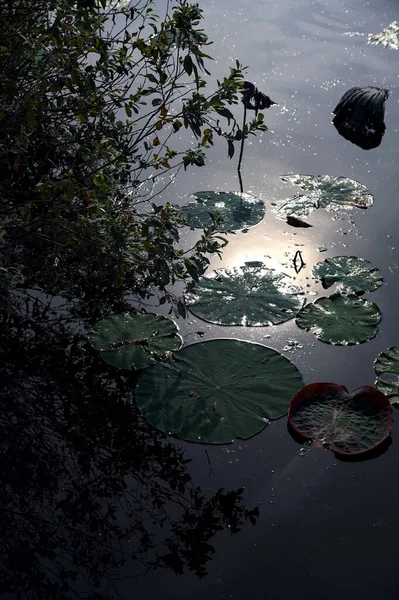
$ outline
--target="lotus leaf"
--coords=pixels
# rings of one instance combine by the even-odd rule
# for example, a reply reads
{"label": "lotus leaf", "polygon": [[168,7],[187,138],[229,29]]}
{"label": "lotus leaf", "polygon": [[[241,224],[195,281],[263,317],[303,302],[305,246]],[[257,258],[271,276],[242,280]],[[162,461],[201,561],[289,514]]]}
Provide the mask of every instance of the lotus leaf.
{"label": "lotus leaf", "polygon": [[218,269],[206,277],[202,277],[190,293],[186,293],[186,304],[191,312],[203,319],[216,324],[232,325],[262,326],[281,323],[293,318],[304,304],[304,298],[299,296],[301,289],[292,285],[289,277],[280,273],[276,273],[261,262],[246,262],[244,266],[231,269]]}
{"label": "lotus leaf", "polygon": [[380,353],[375,362],[374,367],[377,378],[376,383],[376,387],[387,396],[391,404],[399,404],[399,351],[397,347],[390,347],[387,352]]}
{"label": "lotus leaf", "polygon": [[312,271],[314,276],[321,280],[323,287],[328,288],[336,283],[341,283],[343,288],[357,294],[361,294],[375,290],[382,284],[382,276],[377,268],[370,269],[370,262],[364,259],[352,256],[338,256],[340,257],[328,258],[321,262],[319,262],[314,266]]}
{"label": "lotus leaf", "polygon": [[192,228],[205,228],[211,226],[215,217],[220,216],[222,220],[218,225],[218,230],[222,232],[235,231],[246,229],[259,223],[262,219],[265,213],[265,205],[262,201],[250,194],[246,193],[240,193],[209,191],[202,191],[194,193],[195,200],[191,201],[187,204],[181,207],[181,211],[186,220],[186,224]]}
{"label": "lotus leaf", "polygon": [[[293,175],[286,175],[281,177],[282,181],[287,182],[300,187],[305,194],[306,204],[310,204],[312,200],[317,208],[325,208],[330,209],[337,205],[344,205],[353,206],[361,208],[367,208],[371,206],[373,202],[373,197],[364,185],[351,179],[344,177],[333,177],[326,175],[320,175],[316,176],[310,175],[297,174]],[[298,213],[293,210],[292,214],[307,214],[305,213]]]}
{"label": "lotus leaf", "polygon": [[343,386],[330,383],[317,382],[303,387],[293,398],[290,404],[288,418],[290,426],[299,434],[313,441],[316,446],[326,446],[339,455],[355,455],[370,451],[386,439],[391,433],[393,425],[393,412],[388,400],[381,392],[374,388],[367,386],[359,388],[351,393]]}
{"label": "lotus leaf", "polygon": [[376,304],[367,301],[353,294],[349,295],[335,294],[328,297],[321,297],[313,303],[306,304],[297,315],[296,322],[299,327],[315,334],[317,338],[324,342],[333,344],[342,345],[358,344],[369,340],[377,334],[377,326],[382,317]]}
{"label": "lotus leaf", "polygon": [[169,434],[174,434],[187,441],[218,444],[231,442],[236,438],[247,439],[261,431],[273,420],[286,414],[290,400],[302,385],[302,378],[297,368],[286,358],[274,350],[257,344],[237,340],[217,339],[186,346],[166,361],[158,363],[142,374],[136,392],[136,404],[151,425]]}
{"label": "lotus leaf", "polygon": [[120,369],[142,369],[148,367],[156,361],[166,356],[172,351],[178,350],[181,345],[181,339],[177,332],[177,327],[171,319],[151,314],[137,314],[133,315],[126,313],[110,316],[98,322],[88,334],[89,343],[98,351],[105,362]]}
{"label": "lotus leaf", "polygon": [[369,34],[368,39],[368,43],[374,45],[381,45],[394,49],[399,49],[399,22],[395,21],[386,27],[382,32],[375,34]]}

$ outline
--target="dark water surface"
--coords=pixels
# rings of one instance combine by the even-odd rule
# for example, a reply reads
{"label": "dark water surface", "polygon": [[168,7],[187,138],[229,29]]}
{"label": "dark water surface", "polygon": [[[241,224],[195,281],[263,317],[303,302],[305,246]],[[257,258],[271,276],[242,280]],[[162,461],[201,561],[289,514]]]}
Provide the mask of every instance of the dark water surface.
{"label": "dark water surface", "polygon": [[[366,297],[378,304],[383,316],[377,338],[356,347],[335,347],[318,341],[314,336],[299,329],[293,321],[272,328],[214,327],[192,316],[179,323],[186,343],[218,337],[235,337],[264,344],[284,353],[302,372],[305,382],[326,381],[342,384],[351,389],[374,383],[373,361],[380,352],[399,343],[399,78],[399,52],[367,44],[367,34],[379,32],[399,16],[399,0],[332,0],[324,3],[307,0],[200,0],[205,13],[205,30],[214,43],[208,50],[215,59],[211,66],[213,82],[227,74],[236,59],[249,66],[247,78],[279,104],[265,112],[270,130],[246,144],[243,166],[244,190],[265,199],[267,216],[255,228],[230,236],[222,261],[214,257],[211,267],[234,267],[250,260],[263,260],[306,287],[309,301],[325,293],[311,277],[311,266],[328,256],[355,255],[369,260],[384,276],[384,285]],[[118,580],[112,597],[127,600],[163,599],[224,600],[232,599],[311,600],[398,600],[399,580],[397,552],[399,532],[399,415],[395,410],[396,422],[391,447],[371,460],[344,463],[328,451],[299,445],[288,433],[286,419],[280,419],[252,439],[223,446],[178,443],[192,462],[186,466],[195,484],[210,496],[219,488],[245,488],[245,504],[249,507],[259,506],[260,516],[255,526],[247,524],[237,536],[225,531],[211,541],[216,553],[207,565],[208,575],[201,579],[190,573],[178,576],[165,568],[137,578],[137,565],[128,563],[118,572],[116,567],[111,575]],[[125,421],[124,407],[118,407],[119,417],[109,421],[101,416],[113,413],[96,404],[96,388],[92,384],[94,401],[74,413],[75,423],[67,413],[54,446],[67,432],[73,444],[83,445],[82,464],[70,464],[70,472],[85,473],[92,461],[96,469],[90,489],[103,500],[119,494],[126,526],[129,522],[129,498],[122,482],[139,481],[146,469],[153,488],[144,479],[141,484],[155,490],[163,474],[159,469],[176,471],[158,441],[152,446],[153,431]],[[310,215],[311,229],[294,229],[274,216],[271,203],[299,191],[279,179],[287,173],[324,174],[350,177],[366,185],[375,196],[374,206],[365,211],[358,209],[336,213],[320,210]],[[391,90],[386,106],[386,132],[380,147],[366,152],[340,137],[331,123],[331,112],[347,88],[372,85]],[[201,190],[237,190],[236,156],[230,162],[225,144],[217,139],[206,167],[182,173],[164,193],[162,199],[183,204],[191,193]],[[66,490],[44,480],[43,489],[49,490],[32,522],[38,522]],[[85,519],[75,524],[71,510],[70,538],[76,543],[87,538],[85,505],[75,511]],[[108,541],[95,538],[100,525],[92,534],[93,545],[81,551],[82,566],[94,564],[95,549]],[[38,543],[37,559],[56,572],[58,567],[50,552],[40,554],[45,536]],[[24,500],[24,481],[30,482],[30,472],[19,472],[14,473],[12,464],[3,464],[5,481],[8,468],[18,480]],[[297,277],[291,260],[300,248],[306,267]],[[84,582],[77,597],[88,598],[90,586]],[[143,515],[151,514],[151,501],[144,495]],[[289,338],[297,341],[301,347],[285,350]],[[24,549],[11,539],[10,544],[23,557]],[[53,515],[61,531],[69,522],[57,521],[60,511]],[[192,242],[197,233],[187,232],[185,244]],[[86,431],[85,438],[74,440],[74,432]],[[35,507],[35,490],[25,490]],[[22,596],[10,594],[4,600],[21,600]],[[112,405],[114,387],[110,386],[108,401]],[[112,538],[111,556],[119,540]],[[31,504],[26,501],[27,523]],[[365,34],[353,38],[348,32]],[[158,0],[162,11],[167,2]],[[139,539],[132,534],[131,546]],[[67,554],[78,554],[73,546]],[[63,469],[64,461],[54,462]],[[241,106],[235,112],[241,118]],[[42,455],[51,456],[51,448]]]}
{"label": "dark water surface", "polygon": [[[291,337],[304,347],[285,353],[301,370],[306,381],[332,381],[353,388],[374,383],[373,362],[378,353],[399,342],[399,290],[398,286],[399,238],[399,143],[399,52],[366,44],[367,36],[345,36],[345,32],[376,33],[399,17],[399,3],[393,0],[333,0],[326,2],[303,0],[283,0],[276,2],[261,0],[203,0],[206,31],[215,42],[209,52],[216,58],[211,74],[220,78],[236,58],[249,67],[248,78],[280,105],[265,112],[270,131],[246,145],[243,170],[244,188],[266,200],[267,214],[263,221],[247,233],[233,235],[221,261],[214,258],[212,266],[237,266],[248,260],[265,260],[296,278],[291,262],[296,249],[301,249],[307,266],[296,281],[310,285],[309,291],[324,295],[320,286],[314,284],[309,276],[312,264],[327,257],[346,254],[364,257],[383,272],[384,286],[367,297],[378,304],[384,316],[376,339],[356,347],[333,347],[318,341],[311,335],[299,330],[293,322],[276,327],[256,329],[212,327],[191,317],[185,325],[187,344],[199,339],[194,332],[204,330],[206,338],[231,336],[259,342],[281,351]],[[287,433],[283,418],[249,441],[218,447],[207,446],[210,466],[203,445],[182,444],[194,462],[190,470],[198,484],[205,489],[245,486],[248,506],[259,503],[260,519],[255,527],[249,526],[238,536],[220,535],[215,544],[216,552],[204,580],[191,575],[177,576],[161,570],[123,587],[124,598],[192,598],[204,600],[242,598],[283,600],[300,599],[372,599],[391,600],[399,598],[397,554],[399,487],[399,449],[398,442],[399,418],[393,434],[393,443],[386,453],[370,461],[350,463],[337,460],[332,453],[316,449],[300,451],[300,447]],[[334,176],[347,176],[365,184],[375,196],[374,206],[367,211],[355,210],[338,215],[321,210],[311,216],[312,230],[293,229],[275,218],[270,208],[271,201],[290,195],[293,189],[278,178],[287,173],[328,174]],[[365,152],[339,136],[331,123],[331,112],[346,89],[359,85],[373,85],[391,90],[386,107],[386,133],[379,148]],[[229,162],[225,146],[217,142],[207,167],[182,175],[163,197],[179,204],[190,193],[203,189],[238,190],[235,160]],[[319,254],[317,247],[324,245],[328,251]]]}

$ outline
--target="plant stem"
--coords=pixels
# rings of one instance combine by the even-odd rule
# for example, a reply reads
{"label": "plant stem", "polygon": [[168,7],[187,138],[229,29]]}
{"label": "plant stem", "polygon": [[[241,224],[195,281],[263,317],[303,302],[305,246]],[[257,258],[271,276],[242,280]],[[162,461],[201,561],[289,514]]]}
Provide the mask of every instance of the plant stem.
{"label": "plant stem", "polygon": [[246,123],[246,114],[247,110],[245,104],[244,106],[244,114],[243,119],[242,132],[243,136],[241,142],[240,152],[237,170],[239,179],[241,193],[243,193],[243,186],[241,174],[241,167],[243,155],[244,148],[245,136],[244,132]]}

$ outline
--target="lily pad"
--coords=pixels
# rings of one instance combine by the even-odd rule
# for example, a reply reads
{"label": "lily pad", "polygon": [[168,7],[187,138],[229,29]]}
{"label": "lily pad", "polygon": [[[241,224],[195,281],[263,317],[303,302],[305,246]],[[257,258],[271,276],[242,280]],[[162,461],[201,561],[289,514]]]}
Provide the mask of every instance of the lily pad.
{"label": "lily pad", "polygon": [[397,347],[390,347],[387,352],[380,353],[375,362],[374,365],[375,372],[377,377],[376,384],[377,389],[386,395],[391,403],[399,405],[399,351]]}
{"label": "lily pad", "polygon": [[298,194],[292,197],[278,200],[272,203],[272,205],[277,216],[287,221],[291,217],[302,217],[307,216],[319,207],[319,203],[317,198],[311,196]]}
{"label": "lily pad", "polygon": [[104,361],[112,366],[122,369],[143,369],[148,367],[156,361],[166,357],[171,352],[179,349],[181,345],[181,340],[174,322],[170,319],[152,314],[139,314],[133,315],[125,313],[110,316],[98,322],[88,334],[89,343],[97,350]]}
{"label": "lily pad", "polygon": [[319,262],[314,266],[312,271],[314,276],[321,280],[323,287],[327,289],[335,283],[341,283],[343,288],[351,291],[356,294],[360,294],[373,291],[381,285],[383,279],[378,269],[374,268],[370,269],[370,262],[362,258],[351,256],[339,256],[332,258],[328,258],[321,262]]}
{"label": "lily pad", "polygon": [[186,293],[186,303],[190,311],[204,320],[214,323],[224,325],[262,326],[281,323],[295,317],[304,303],[304,298],[299,296],[302,292],[300,288],[293,286],[288,276],[274,271],[261,262],[246,262],[244,266],[230,269],[217,269],[208,276],[201,278],[190,293]]}
{"label": "lily pad", "polygon": [[389,402],[385,395],[373,387],[367,386],[361,387],[350,393],[344,386],[328,383],[313,383],[302,388],[293,398],[290,404],[288,418],[290,426],[299,434],[313,441],[315,446],[324,446],[329,448],[338,455],[357,455],[371,450],[388,438],[393,428],[393,412]]}
{"label": "lily pad", "polygon": [[360,298],[356,295],[343,295],[338,293],[327,297],[322,297],[304,306],[296,317],[296,322],[299,327],[315,334],[317,338],[324,342],[339,345],[349,345],[363,343],[374,337],[377,332],[377,326],[382,317],[377,305]]}
{"label": "lily pad", "polygon": [[[282,181],[295,185],[301,188],[305,194],[304,204],[310,206],[312,201],[316,208],[324,208],[331,210],[339,206],[352,206],[360,208],[369,208],[373,203],[373,197],[364,185],[354,180],[344,177],[333,177],[326,175],[319,175],[315,176],[311,175],[296,174],[281,176]],[[300,199],[297,195],[295,203],[299,205]],[[310,214],[308,213],[299,213],[294,211],[288,214]],[[291,201],[295,199],[288,199]]]}
{"label": "lily pad", "polygon": [[248,228],[255,225],[261,221],[265,213],[265,203],[249,193],[240,193],[209,191],[201,191],[193,194],[196,200],[190,201],[187,205],[181,207],[181,211],[185,218],[187,226],[194,228],[205,228],[211,226],[213,222],[212,217],[220,216],[222,220],[218,227],[220,232],[236,231]]}
{"label": "lily pad", "polygon": [[399,49],[399,22],[395,21],[386,27],[382,32],[375,34],[369,34],[368,39],[368,44],[376,45],[380,45],[394,49]]}
{"label": "lily pad", "polygon": [[136,392],[136,404],[150,424],[168,434],[174,434],[187,441],[219,444],[232,442],[236,438],[247,439],[261,431],[268,425],[270,420],[276,419],[287,413],[290,400],[302,385],[302,377],[297,368],[286,358],[274,350],[257,344],[235,340],[219,339],[198,343],[185,347],[168,360],[158,363],[141,376]]}

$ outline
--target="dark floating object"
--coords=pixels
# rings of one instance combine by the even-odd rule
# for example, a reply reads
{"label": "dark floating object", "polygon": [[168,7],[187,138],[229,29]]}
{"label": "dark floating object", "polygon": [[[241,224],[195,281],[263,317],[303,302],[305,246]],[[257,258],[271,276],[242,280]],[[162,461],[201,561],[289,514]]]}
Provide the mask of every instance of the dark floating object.
{"label": "dark floating object", "polygon": [[340,135],[365,150],[371,149],[379,146],[386,129],[384,121],[385,109],[385,103],[389,94],[389,90],[368,86],[362,87],[353,87],[345,93],[333,111],[334,116],[333,123]]}
{"label": "dark floating object", "polygon": [[271,106],[277,104],[277,103],[271,100],[270,97],[264,94],[257,89],[254,84],[248,81],[243,81],[243,88],[244,88],[242,92],[243,96],[242,101],[246,109],[251,110],[255,110],[256,116],[258,112],[260,110],[268,109]]}

